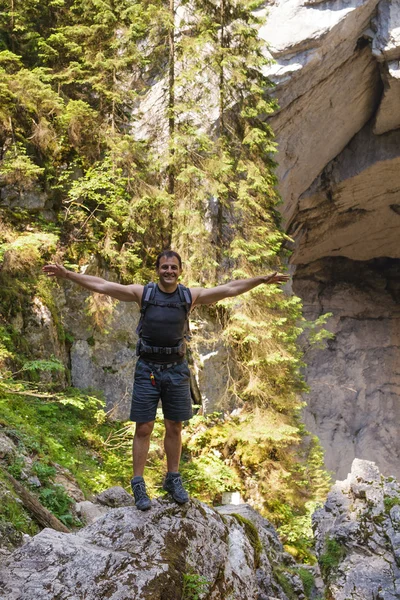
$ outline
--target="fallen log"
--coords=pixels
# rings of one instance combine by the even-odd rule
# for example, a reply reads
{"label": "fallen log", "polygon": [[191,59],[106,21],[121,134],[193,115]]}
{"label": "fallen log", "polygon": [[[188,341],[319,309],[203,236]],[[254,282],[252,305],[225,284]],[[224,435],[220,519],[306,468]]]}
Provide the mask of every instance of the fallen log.
{"label": "fallen log", "polygon": [[3,470],[4,475],[13,486],[15,491],[25,507],[32,515],[37,522],[44,527],[48,527],[61,532],[70,533],[69,529],[56,517],[47,509],[41,504],[39,500],[11,475],[7,471]]}

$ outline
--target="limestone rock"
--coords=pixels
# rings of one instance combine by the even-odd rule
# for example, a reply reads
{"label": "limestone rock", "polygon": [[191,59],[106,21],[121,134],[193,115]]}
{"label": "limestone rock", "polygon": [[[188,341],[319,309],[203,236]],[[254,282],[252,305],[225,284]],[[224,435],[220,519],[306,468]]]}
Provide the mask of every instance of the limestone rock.
{"label": "limestone rock", "polygon": [[306,357],[307,368],[306,377],[311,390],[304,398],[307,404],[303,416],[307,428],[319,437],[325,450],[325,461],[327,468],[341,478],[347,475],[354,457],[375,461],[384,474],[400,477],[399,459],[400,453],[400,444],[397,425],[400,419],[400,378],[397,365],[400,351],[400,287],[399,282],[400,266],[397,260],[382,259],[366,262],[353,261],[342,258],[325,258],[310,265],[298,267],[293,291],[303,298],[306,317],[311,319],[328,312],[333,313],[326,327],[336,335],[323,349],[308,350]]}
{"label": "limestone rock", "polygon": [[0,194],[2,205],[11,208],[20,208],[32,211],[42,212],[45,208],[47,200],[47,195],[39,188],[34,186],[27,188],[17,188],[11,185],[5,185],[7,186],[1,187]]}
{"label": "limestone rock", "polygon": [[331,491],[324,507],[313,514],[313,524],[316,540],[316,549],[329,596],[333,600],[347,600],[351,598],[355,600],[394,600],[399,597],[400,568],[400,549],[399,521],[400,485],[392,478],[382,478],[375,463],[354,459],[350,474],[345,481],[337,482]]}
{"label": "limestone rock", "polygon": [[400,63],[396,60],[388,63],[387,68],[383,73],[384,91],[376,116],[373,132],[376,136],[391,131],[400,127]]}
{"label": "limestone rock", "polygon": [[[0,587],[2,600],[55,600],[62,597],[71,600],[102,600],[107,598],[111,600],[169,600],[181,598],[184,576],[201,577],[207,582],[208,597],[213,600],[251,600],[268,597],[287,600],[287,596],[280,587],[269,564],[268,552],[276,552],[277,541],[271,551],[268,542],[274,537],[267,524],[261,533],[264,548],[258,560],[244,523],[231,516],[223,517],[205,505],[193,500],[181,507],[164,499],[157,499],[150,511],[143,513],[132,507],[116,508],[75,534],[64,534],[48,529],[42,531],[0,564]],[[296,576],[292,575],[299,599],[304,598],[304,592]],[[286,564],[293,567],[293,560],[289,558],[280,567],[284,571]]]}
{"label": "limestone rock", "polygon": [[101,493],[96,496],[96,501],[101,504],[105,506],[112,507],[133,506],[134,502],[133,498],[125,489],[120,486],[115,486],[108,489]]}
{"label": "limestone rock", "polygon": [[[288,224],[296,218],[297,201],[301,193],[307,189],[328,163],[344,149],[350,140],[365,124],[372,116],[377,107],[380,95],[380,81],[378,68],[367,47],[357,52],[318,85],[306,92],[302,96],[272,118],[271,125],[276,135],[279,148],[277,159],[279,165],[277,170],[280,191],[285,201],[282,211]],[[349,96],[353,100],[349,104]],[[323,135],[315,134],[323,131]]]}
{"label": "limestone rock", "polygon": [[[56,297],[58,307],[61,312],[65,329],[73,340],[70,349],[72,385],[82,389],[92,388],[103,392],[106,400],[106,411],[112,411],[113,418],[125,420],[129,417],[134,370],[136,362],[135,348],[137,339],[135,332],[139,311],[137,305],[132,302],[107,303],[107,297],[98,298],[76,285],[67,282],[58,289]],[[100,272],[95,265],[88,273],[113,280],[113,274]]]}
{"label": "limestone rock", "polygon": [[56,471],[56,475],[54,479],[55,483],[63,486],[68,496],[69,496],[77,502],[85,501],[84,495],[78,484],[76,480],[68,469],[64,468],[57,464],[55,464]]}
{"label": "limestone rock", "polygon": [[300,196],[297,215],[293,225],[298,241],[292,262],[305,264],[327,256],[345,256],[354,260],[367,260],[379,257],[400,258],[400,247],[398,243],[398,234],[400,226],[400,156],[399,151],[400,129],[377,137],[372,134],[372,125],[368,124],[353,139],[344,151],[330,163],[326,167],[308,190]]}
{"label": "limestone rock", "polygon": [[400,58],[400,7],[397,1],[386,0],[379,3],[376,24],[377,33],[374,37],[372,48],[374,54],[379,61],[389,61]]}
{"label": "limestone rock", "polygon": [[[24,335],[29,346],[35,350],[35,359],[46,359],[54,357],[67,367],[68,361],[66,350],[63,342],[59,338],[56,324],[49,308],[39,296],[35,296],[32,301],[30,315],[25,324]],[[57,381],[62,384],[66,384],[66,372],[59,371],[55,372],[41,371],[40,376],[41,380],[46,382]]]}
{"label": "limestone rock", "polygon": [[0,431],[0,459],[4,459],[11,460],[15,455],[17,451],[16,445],[14,443],[9,437]]}
{"label": "limestone rock", "polygon": [[75,504],[75,510],[77,514],[80,519],[84,524],[89,525],[95,522],[110,510],[104,506],[98,505],[86,500],[79,502]]}

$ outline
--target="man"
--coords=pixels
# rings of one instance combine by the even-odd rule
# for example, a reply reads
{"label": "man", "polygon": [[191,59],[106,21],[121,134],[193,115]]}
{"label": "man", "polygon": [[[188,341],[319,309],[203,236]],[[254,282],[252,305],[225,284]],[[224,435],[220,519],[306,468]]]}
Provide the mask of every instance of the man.
{"label": "man", "polygon": [[163,410],[165,427],[164,445],[167,461],[167,473],[162,487],[181,505],[190,499],[183,486],[179,470],[182,443],[181,438],[182,422],[191,418],[192,412],[188,366],[184,356],[185,334],[189,310],[195,306],[211,304],[228,297],[238,296],[262,284],[285,283],[290,276],[274,273],[270,275],[238,280],[212,288],[185,288],[177,283],[183,271],[181,257],[170,249],[159,254],[156,263],[157,285],[152,287],[135,284],[124,285],[107,281],[101,278],[73,272],[58,264],[47,265],[42,269],[49,276],[70,280],[89,290],[108,295],[121,301],[134,301],[141,307],[142,315],[138,330],[140,337],[138,345],[139,358],[136,366],[130,419],[136,423],[133,445],[133,476],[131,483],[137,508],[142,511],[151,508],[151,501],[147,494],[143,476],[158,404],[161,398]]}

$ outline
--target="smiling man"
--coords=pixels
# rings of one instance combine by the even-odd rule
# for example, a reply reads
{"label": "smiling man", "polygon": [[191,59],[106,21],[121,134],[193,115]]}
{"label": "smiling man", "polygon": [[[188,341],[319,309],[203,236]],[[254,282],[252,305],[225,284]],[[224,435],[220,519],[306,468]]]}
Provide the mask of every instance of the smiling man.
{"label": "smiling man", "polygon": [[197,305],[208,305],[228,297],[238,296],[262,284],[285,283],[290,276],[275,273],[264,276],[233,281],[213,288],[187,288],[178,283],[183,268],[180,255],[170,249],[159,254],[156,261],[157,284],[140,285],[136,284],[124,285],[107,281],[101,278],[73,272],[58,264],[46,265],[43,269],[47,276],[68,279],[94,292],[106,294],[121,301],[135,302],[141,307],[141,318],[137,330],[139,337],[137,350],[138,358],[135,373],[130,419],[136,423],[133,444],[133,476],[131,483],[137,508],[142,511],[151,508],[151,501],[147,494],[143,476],[159,399],[162,403],[165,427],[164,447],[167,460],[167,473],[162,487],[180,504],[187,502],[189,497],[183,485],[179,470],[182,443],[181,439],[182,423],[192,417],[189,370],[185,356],[185,336],[188,330],[188,317],[191,309]]}

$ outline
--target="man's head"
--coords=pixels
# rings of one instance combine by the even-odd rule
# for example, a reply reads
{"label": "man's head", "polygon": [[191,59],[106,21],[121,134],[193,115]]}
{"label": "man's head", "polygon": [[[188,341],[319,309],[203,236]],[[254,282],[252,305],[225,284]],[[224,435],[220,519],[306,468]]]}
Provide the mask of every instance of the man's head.
{"label": "man's head", "polygon": [[158,270],[160,265],[160,262],[163,257],[167,258],[171,258],[176,257],[178,261],[180,269],[182,269],[182,261],[180,255],[176,252],[172,250],[165,250],[158,255],[156,261],[156,270]]}
{"label": "man's head", "polygon": [[182,263],[180,255],[173,251],[164,251],[157,257],[156,264],[156,272],[159,278],[159,287],[164,291],[170,292],[175,290],[178,283],[178,280],[182,272]]}

